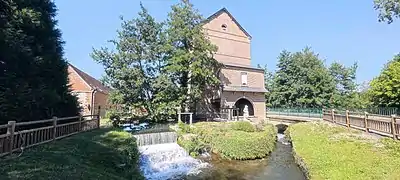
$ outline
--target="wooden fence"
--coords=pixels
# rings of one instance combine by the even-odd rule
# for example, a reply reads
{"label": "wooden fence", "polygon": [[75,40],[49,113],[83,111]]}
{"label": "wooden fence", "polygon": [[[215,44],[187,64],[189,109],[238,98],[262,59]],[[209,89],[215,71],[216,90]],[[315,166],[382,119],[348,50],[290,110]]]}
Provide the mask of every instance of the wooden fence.
{"label": "wooden fence", "polygon": [[400,117],[395,115],[388,116],[386,115],[368,114],[367,112],[363,113],[346,111],[336,111],[334,109],[330,110],[323,110],[323,120],[335,123],[341,125],[354,128],[361,129],[367,132],[370,132],[382,135],[387,136],[393,137],[393,139],[399,139],[400,133]]}
{"label": "wooden fence", "polygon": [[[42,144],[66,137],[71,135],[90,130],[100,128],[100,119],[99,115],[87,115],[85,116],[79,116],[59,118],[55,117],[51,119],[27,122],[23,122],[17,123],[14,121],[9,121],[8,124],[0,125],[0,132],[7,130],[6,133],[0,134],[0,157],[4,156],[23,149]],[[39,128],[27,129],[27,127],[38,127]]]}

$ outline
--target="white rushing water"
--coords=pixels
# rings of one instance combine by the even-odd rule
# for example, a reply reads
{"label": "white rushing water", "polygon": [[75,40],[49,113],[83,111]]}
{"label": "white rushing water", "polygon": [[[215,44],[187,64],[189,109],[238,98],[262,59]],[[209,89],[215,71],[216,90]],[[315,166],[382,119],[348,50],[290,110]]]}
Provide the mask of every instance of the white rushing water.
{"label": "white rushing water", "polygon": [[209,164],[193,158],[181,147],[175,143],[168,143],[164,144],[160,144],[144,146],[139,146],[140,158],[140,166],[142,172],[146,179],[151,180],[159,180],[180,179],[180,177],[188,175],[196,174],[200,173],[202,168],[205,168],[209,166]]}
{"label": "white rushing water", "polygon": [[277,136],[278,141],[285,145],[289,145],[290,144],[286,139],[284,134],[280,133],[278,133]]}

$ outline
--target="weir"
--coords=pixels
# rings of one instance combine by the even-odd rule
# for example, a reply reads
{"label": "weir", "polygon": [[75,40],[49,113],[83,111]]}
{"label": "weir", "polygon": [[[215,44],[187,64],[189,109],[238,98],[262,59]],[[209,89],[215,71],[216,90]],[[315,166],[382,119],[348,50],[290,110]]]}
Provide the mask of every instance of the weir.
{"label": "weir", "polygon": [[176,143],[177,141],[177,136],[176,132],[159,132],[157,133],[150,133],[133,135],[137,142],[138,147],[139,146],[143,146],[159,144],[172,143]]}
{"label": "weir", "polygon": [[139,147],[140,157],[140,167],[143,174],[147,180],[155,180],[166,179],[170,180],[175,179],[181,179],[189,175],[195,175],[202,171],[200,170],[209,166],[209,164],[193,158],[181,147],[175,143],[166,143],[164,144],[160,144],[141,146]]}

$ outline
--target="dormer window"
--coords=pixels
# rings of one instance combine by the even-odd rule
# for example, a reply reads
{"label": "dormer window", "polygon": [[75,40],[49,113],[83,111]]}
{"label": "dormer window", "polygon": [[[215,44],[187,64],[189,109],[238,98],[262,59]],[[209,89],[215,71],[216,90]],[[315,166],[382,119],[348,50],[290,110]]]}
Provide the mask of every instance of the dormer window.
{"label": "dormer window", "polygon": [[226,24],[222,24],[221,26],[222,30],[226,31],[225,30],[227,29],[227,25]]}
{"label": "dormer window", "polygon": [[247,82],[247,72],[241,72],[241,85],[243,86],[247,86],[248,85]]}

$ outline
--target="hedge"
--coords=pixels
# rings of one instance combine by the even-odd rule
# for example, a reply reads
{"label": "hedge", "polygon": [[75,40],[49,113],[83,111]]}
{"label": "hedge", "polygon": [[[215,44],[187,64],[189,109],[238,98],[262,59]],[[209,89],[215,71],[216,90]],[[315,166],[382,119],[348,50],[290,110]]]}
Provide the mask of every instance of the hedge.
{"label": "hedge", "polygon": [[185,129],[187,133],[192,134],[191,138],[184,138],[185,134],[181,134],[178,143],[193,155],[204,149],[210,148],[212,152],[217,154],[226,159],[243,160],[262,158],[266,156],[274,149],[276,140],[276,128],[272,125],[266,125],[259,129],[255,128],[250,122],[235,122],[229,123],[217,122],[219,123],[211,122],[206,122],[204,123],[197,123],[188,132],[186,127]]}

